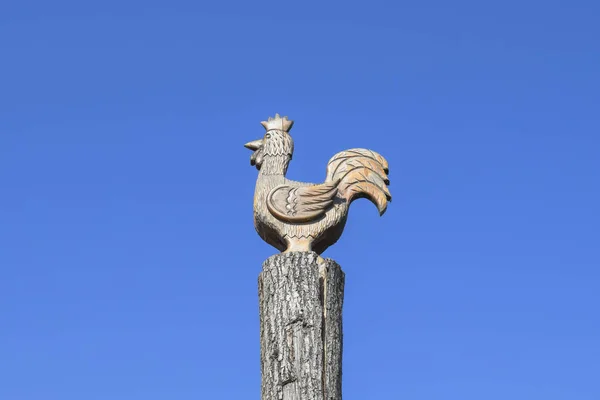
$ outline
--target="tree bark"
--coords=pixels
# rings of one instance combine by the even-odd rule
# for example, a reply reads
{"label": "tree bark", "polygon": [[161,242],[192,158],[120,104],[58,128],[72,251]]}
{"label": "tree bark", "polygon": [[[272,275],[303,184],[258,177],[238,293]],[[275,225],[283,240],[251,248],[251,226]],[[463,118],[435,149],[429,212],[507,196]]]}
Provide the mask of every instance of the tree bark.
{"label": "tree bark", "polygon": [[259,277],[261,359],[262,379],[262,400],[342,400],[342,313],[344,282],[344,273],[335,261],[328,259],[320,263],[317,254],[312,252],[291,252],[272,256],[263,263],[263,270]]}

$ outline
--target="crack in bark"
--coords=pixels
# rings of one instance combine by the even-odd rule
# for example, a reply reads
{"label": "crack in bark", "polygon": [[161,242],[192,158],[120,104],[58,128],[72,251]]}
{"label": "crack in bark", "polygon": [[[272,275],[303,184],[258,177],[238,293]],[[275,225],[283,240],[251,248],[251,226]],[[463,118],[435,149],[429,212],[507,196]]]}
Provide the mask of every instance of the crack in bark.
{"label": "crack in bark", "polygon": [[326,376],[327,354],[327,345],[326,341],[327,327],[327,323],[326,319],[327,315],[327,306],[326,302],[327,296],[327,270],[325,265],[322,263],[319,267],[319,289],[320,301],[322,309],[322,326],[321,330],[322,354],[322,376],[321,376],[323,391],[323,400],[327,400]]}

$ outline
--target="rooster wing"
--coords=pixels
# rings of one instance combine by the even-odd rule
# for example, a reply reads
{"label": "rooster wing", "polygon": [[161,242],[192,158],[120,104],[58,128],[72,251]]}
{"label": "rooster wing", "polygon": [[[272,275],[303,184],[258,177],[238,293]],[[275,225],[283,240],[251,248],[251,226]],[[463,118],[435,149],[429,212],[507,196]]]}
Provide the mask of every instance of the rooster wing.
{"label": "rooster wing", "polygon": [[271,214],[281,221],[292,223],[297,223],[313,221],[325,214],[327,210],[331,207],[338,191],[339,180],[311,186],[296,187],[289,185],[280,185],[271,190],[267,197],[267,206]]}

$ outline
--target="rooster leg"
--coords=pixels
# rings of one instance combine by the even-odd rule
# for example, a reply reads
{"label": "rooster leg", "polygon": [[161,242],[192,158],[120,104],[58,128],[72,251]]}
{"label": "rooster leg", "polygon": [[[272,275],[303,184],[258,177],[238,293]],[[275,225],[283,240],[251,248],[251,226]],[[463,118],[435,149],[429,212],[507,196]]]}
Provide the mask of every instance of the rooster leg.
{"label": "rooster leg", "polygon": [[[312,252],[312,239],[307,239],[301,238],[303,239],[293,238],[286,238],[287,246],[288,246],[284,253],[293,252]],[[319,255],[317,260],[318,264],[322,264],[326,261]]]}
{"label": "rooster leg", "polygon": [[296,238],[291,238],[286,238],[287,245],[287,249],[283,253],[292,252],[312,252],[312,240],[303,238],[300,239]]}

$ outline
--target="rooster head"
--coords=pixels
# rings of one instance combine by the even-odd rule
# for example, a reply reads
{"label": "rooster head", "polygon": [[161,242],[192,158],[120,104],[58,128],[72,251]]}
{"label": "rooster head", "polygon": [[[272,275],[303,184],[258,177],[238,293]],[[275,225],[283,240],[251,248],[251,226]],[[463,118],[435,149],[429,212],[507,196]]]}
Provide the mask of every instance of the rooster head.
{"label": "rooster head", "polygon": [[294,147],[293,140],[288,133],[294,123],[285,117],[281,118],[278,113],[274,118],[270,118],[266,121],[260,122],[267,131],[262,139],[256,140],[245,144],[245,147],[254,151],[250,159],[251,165],[255,166],[260,170],[266,158],[282,158],[288,161],[291,159]]}

